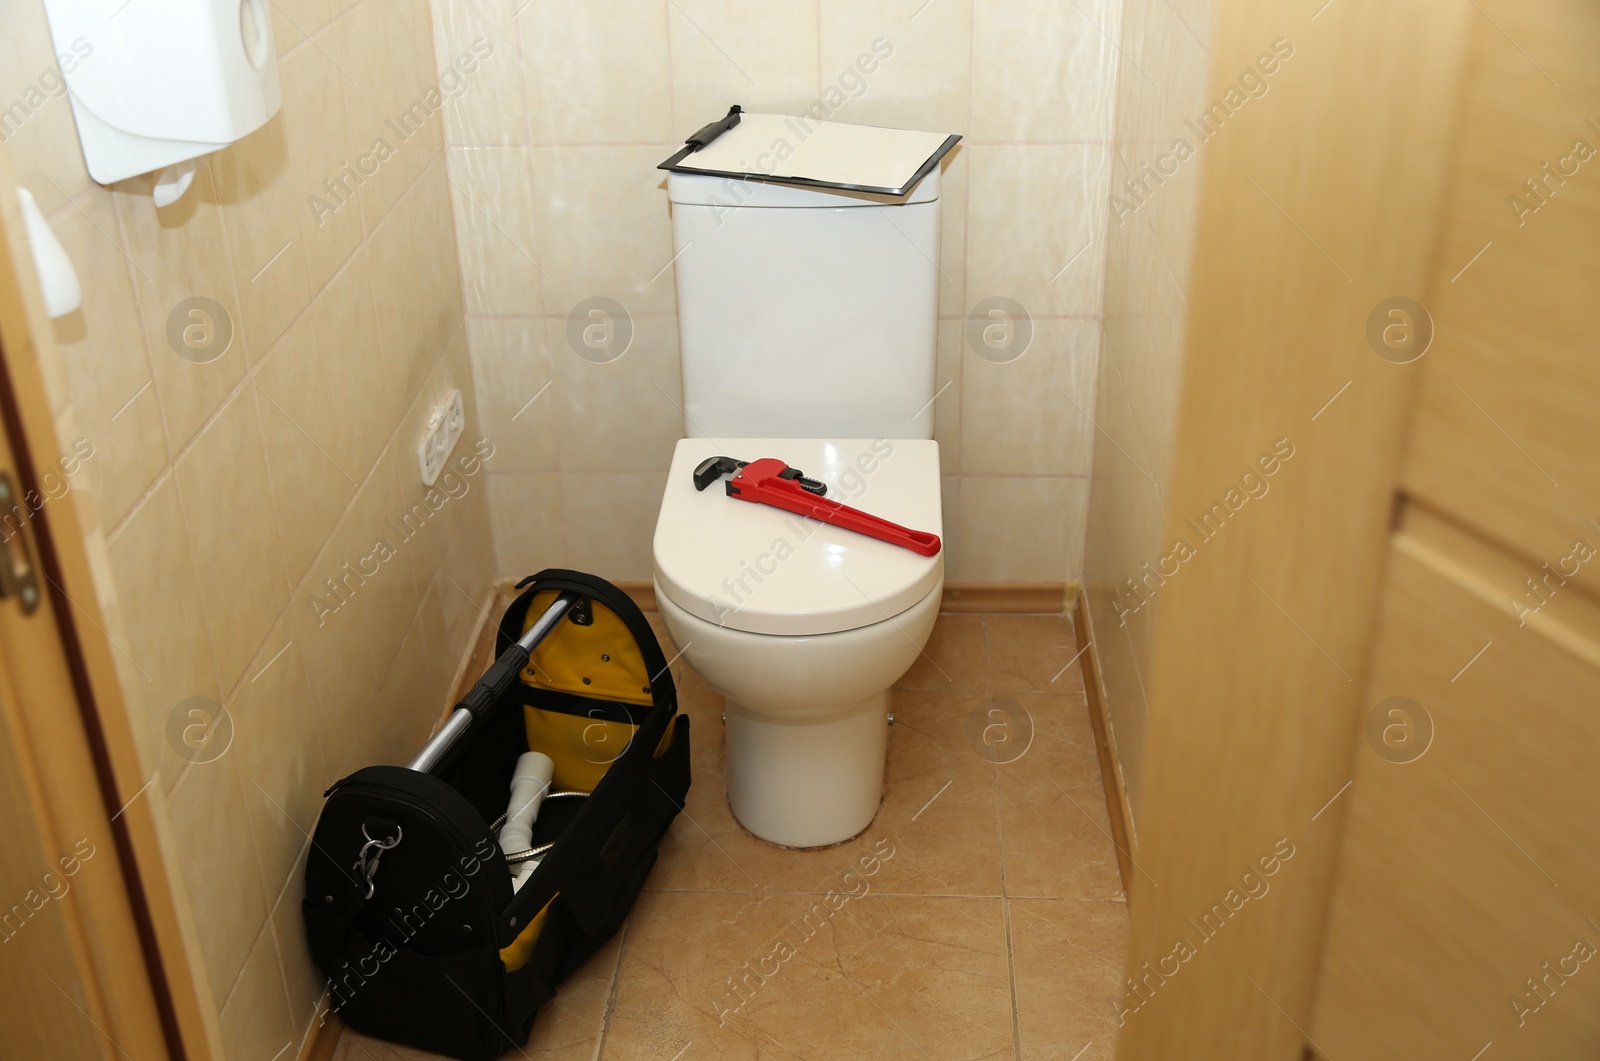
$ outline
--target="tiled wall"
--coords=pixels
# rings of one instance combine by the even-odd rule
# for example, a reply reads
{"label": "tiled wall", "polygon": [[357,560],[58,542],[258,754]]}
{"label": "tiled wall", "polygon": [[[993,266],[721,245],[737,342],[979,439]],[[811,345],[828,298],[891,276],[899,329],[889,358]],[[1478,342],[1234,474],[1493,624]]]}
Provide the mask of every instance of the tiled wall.
{"label": "tiled wall", "polygon": [[[161,804],[229,1061],[295,1056],[322,988],[305,953],[299,911],[302,858],[326,785],[360,764],[403,761],[435,720],[493,574],[487,489],[482,471],[425,498],[413,452],[429,410],[457,385],[470,412],[463,452],[486,431],[476,417],[440,116],[432,114],[403,143],[387,123],[438,83],[427,0],[280,0],[272,5],[280,53],[283,109],[267,126],[204,162],[186,199],[157,211],[147,177],[102,189],[87,178],[67,101],[53,94],[5,125],[5,152],[18,181],[36,195],[82,277],[84,308],[55,322],[37,321],[64,439],[86,437],[95,450],[72,481],[103,579],[99,589],[151,785],[143,797]],[[56,62],[39,0],[0,0],[0,107],[22,98]],[[196,295],[218,301],[235,332],[224,354],[204,364],[179,356],[167,333],[174,306]],[[234,735],[219,759],[184,751],[189,699],[226,704]],[[336,203],[323,185],[385,137],[393,152],[354,194]]]}
{"label": "tiled wall", "polygon": [[[1151,633],[1159,599],[1159,575],[1146,582],[1146,564],[1154,565],[1170,551],[1163,538],[1182,358],[1195,207],[1204,146],[1187,122],[1203,111],[1212,0],[1125,0],[1121,43],[1127,57],[1119,73],[1105,296],[1105,317],[1095,416],[1103,433],[1094,453],[1085,557],[1085,581],[1110,723],[1135,835],[1146,715],[1144,696]],[[1179,140],[1196,149],[1193,156],[1180,160]],[[1130,592],[1127,579],[1154,588]]]}
{"label": "tiled wall", "polygon": [[[670,215],[659,164],[690,133],[738,102],[749,110],[796,111],[823,99],[836,120],[963,133],[965,139],[945,168],[936,429],[942,450],[950,579],[1050,581],[1079,578],[1094,406],[1119,0],[1062,3],[980,0],[435,0],[439,65],[487,51],[445,112],[446,140],[463,271],[468,337],[485,418],[505,444],[489,475],[498,568],[513,575],[558,562],[619,578],[650,577],[652,531],[673,444],[682,434]],[[604,365],[577,358],[565,339],[568,312],[593,295],[624,305],[637,331],[628,354]],[[964,317],[991,296],[1013,298],[1032,316],[1033,344],[1024,357],[1004,363],[978,356],[964,338]],[[864,77],[851,67],[880,38],[894,50]],[[789,385],[827,387],[836,381],[798,379]]]}

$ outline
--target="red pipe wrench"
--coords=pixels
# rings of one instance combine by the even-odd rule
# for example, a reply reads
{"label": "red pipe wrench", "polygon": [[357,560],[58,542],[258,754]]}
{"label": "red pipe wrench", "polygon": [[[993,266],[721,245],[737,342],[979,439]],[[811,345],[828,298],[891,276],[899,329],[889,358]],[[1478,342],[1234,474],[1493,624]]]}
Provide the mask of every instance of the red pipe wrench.
{"label": "red pipe wrench", "polygon": [[940,538],[932,533],[916,531],[824,497],[826,484],[810,478],[776,458],[764,458],[749,462],[719,455],[702,461],[694,470],[694,485],[702,491],[724,475],[731,475],[726,484],[727,495],[746,501],[761,503],[872,537],[926,556],[937,555],[942,547]]}

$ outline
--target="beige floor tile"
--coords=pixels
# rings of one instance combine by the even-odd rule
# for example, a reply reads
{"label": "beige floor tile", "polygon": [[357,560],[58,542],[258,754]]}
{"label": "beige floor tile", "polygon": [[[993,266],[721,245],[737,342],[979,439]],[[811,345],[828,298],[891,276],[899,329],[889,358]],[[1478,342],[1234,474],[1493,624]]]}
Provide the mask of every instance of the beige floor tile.
{"label": "beige floor tile", "polygon": [[[1011,896],[1093,899],[1118,898],[1123,892],[1104,791],[1101,785],[1092,742],[1073,744],[1050,734],[1043,726],[1036,729],[1034,747],[1018,761],[997,766],[1006,892]],[[1038,717],[1066,709],[1076,698],[1059,697],[1060,702],[1036,703],[1029,710]]]}
{"label": "beige floor tile", "polygon": [[648,887],[664,890],[714,890],[764,892],[824,892],[838,885],[841,876],[886,851],[868,883],[879,894],[1000,895],[1000,887],[993,768],[972,743],[985,702],[980,694],[906,692],[898,696],[882,805],[873,823],[857,838],[834,847],[803,851],[786,850],[754,837],[735,822],[725,796],[719,698],[711,691],[686,695],[694,742],[693,781],[684,811],[667,836]]}
{"label": "beige floor tile", "polygon": [[786,1055],[819,1058],[996,1058],[1013,1056],[1012,1027],[1001,901],[867,895],[830,904],[818,896],[649,892],[642,896],[628,928],[613,1009],[600,1057],[607,1059],[693,1057],[708,1061]]}
{"label": "beige floor tile", "polygon": [[990,615],[984,617],[987,649],[988,686],[991,691],[1033,690],[1063,692],[1082,691],[1081,670],[1077,665],[1067,667],[1079,651],[1071,618],[1063,615]]}
{"label": "beige floor tile", "polygon": [[969,691],[983,689],[984,671],[983,618],[979,615],[941,614],[937,620],[927,645],[907,674],[896,683],[895,690]]}
{"label": "beige floor tile", "polygon": [[1021,1059],[1034,1061],[1113,1061],[1117,1034],[1116,1006],[1121,1001],[1128,932],[1127,909],[1125,903],[1014,899],[1009,902]]}

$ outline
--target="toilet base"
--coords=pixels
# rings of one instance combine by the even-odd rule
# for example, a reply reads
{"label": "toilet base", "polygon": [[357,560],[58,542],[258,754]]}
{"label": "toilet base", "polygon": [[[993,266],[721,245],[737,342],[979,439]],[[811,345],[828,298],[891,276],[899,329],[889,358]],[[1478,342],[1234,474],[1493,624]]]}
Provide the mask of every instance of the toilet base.
{"label": "toilet base", "polygon": [[797,718],[758,713],[728,700],[726,707],[727,794],[732,812],[742,826],[760,838],[792,849],[825,846],[849,840],[870,825],[881,803],[888,734],[888,692],[824,715]]}

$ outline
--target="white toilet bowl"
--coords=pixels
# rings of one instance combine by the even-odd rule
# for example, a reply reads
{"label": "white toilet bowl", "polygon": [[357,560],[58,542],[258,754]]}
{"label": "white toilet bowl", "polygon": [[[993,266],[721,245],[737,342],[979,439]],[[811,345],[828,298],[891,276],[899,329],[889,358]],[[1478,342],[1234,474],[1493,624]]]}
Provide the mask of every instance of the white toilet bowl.
{"label": "white toilet bowl", "polygon": [[721,483],[696,492],[691,471],[707,456],[725,455],[747,460],[773,455],[828,485],[828,496],[917,530],[942,533],[937,443],[928,440],[708,439],[681,440],[674,456],[655,536],[656,596],[662,620],[676,648],[696,671],[726,698],[727,796],[736,819],[757,836],[788,847],[822,846],[850,839],[871,824],[882,796],[890,688],[916,661],[937,618],[943,583],[943,552],[929,558],[849,531],[728,496]]}

